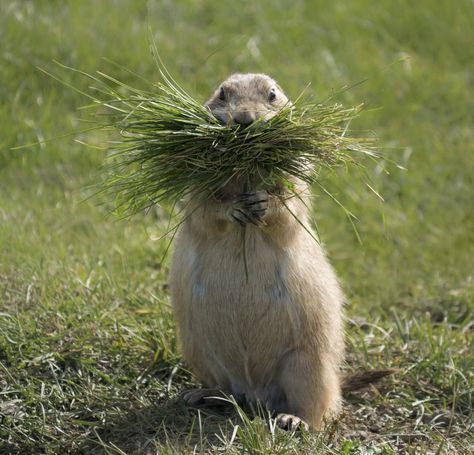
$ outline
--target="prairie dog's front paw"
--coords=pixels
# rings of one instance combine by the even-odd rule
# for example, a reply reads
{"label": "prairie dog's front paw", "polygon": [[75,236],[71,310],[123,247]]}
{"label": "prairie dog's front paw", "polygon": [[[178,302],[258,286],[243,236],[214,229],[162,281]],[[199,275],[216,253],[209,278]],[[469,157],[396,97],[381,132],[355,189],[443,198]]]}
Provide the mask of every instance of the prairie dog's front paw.
{"label": "prairie dog's front paw", "polygon": [[269,196],[266,191],[258,191],[254,192],[243,193],[236,197],[234,200],[229,213],[231,221],[244,227],[246,224],[251,223],[255,225],[259,225],[263,222],[263,218],[268,208],[268,202]]}

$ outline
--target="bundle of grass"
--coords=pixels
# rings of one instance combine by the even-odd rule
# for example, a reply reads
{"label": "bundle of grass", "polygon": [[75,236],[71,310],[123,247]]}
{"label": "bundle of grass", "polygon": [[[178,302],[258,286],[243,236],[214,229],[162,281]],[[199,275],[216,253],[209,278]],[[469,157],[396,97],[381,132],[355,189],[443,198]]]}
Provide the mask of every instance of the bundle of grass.
{"label": "bundle of grass", "polygon": [[166,71],[161,71],[163,82],[155,85],[151,92],[133,88],[103,73],[98,76],[86,75],[101,85],[94,88],[100,95],[87,95],[94,101],[93,106],[103,106],[117,115],[106,115],[107,120],[101,127],[118,131],[120,135],[119,140],[111,142],[112,151],[103,190],[114,196],[117,209],[128,216],[156,204],[175,203],[190,194],[213,197],[231,180],[236,178],[251,182],[258,176],[267,188],[277,183],[286,184],[291,191],[290,178],[296,177],[311,185],[319,184],[320,169],[351,164],[360,164],[360,155],[376,157],[367,140],[346,136],[348,123],[359,114],[362,106],[346,107],[339,104],[326,104],[303,103],[300,98],[293,104],[285,106],[270,120],[258,120],[246,128],[222,125],[209,110],[183,90]]}

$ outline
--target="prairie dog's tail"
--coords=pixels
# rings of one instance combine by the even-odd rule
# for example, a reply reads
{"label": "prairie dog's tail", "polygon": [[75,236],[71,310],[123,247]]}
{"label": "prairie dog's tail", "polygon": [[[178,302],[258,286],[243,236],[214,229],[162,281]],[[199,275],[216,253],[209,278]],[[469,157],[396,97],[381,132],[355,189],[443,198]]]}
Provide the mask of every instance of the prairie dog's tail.
{"label": "prairie dog's tail", "polygon": [[350,374],[346,374],[342,376],[341,381],[342,394],[344,395],[350,392],[362,389],[367,387],[372,384],[377,382],[382,379],[395,373],[400,370],[394,369],[375,369],[373,370],[368,370]]}

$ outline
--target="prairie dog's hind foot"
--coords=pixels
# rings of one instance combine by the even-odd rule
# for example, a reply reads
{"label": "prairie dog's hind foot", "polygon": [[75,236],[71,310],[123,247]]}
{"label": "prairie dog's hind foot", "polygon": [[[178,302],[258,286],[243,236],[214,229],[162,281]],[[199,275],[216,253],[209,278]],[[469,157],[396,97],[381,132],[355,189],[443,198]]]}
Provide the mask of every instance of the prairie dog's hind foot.
{"label": "prairie dog's hind foot", "polygon": [[186,405],[193,407],[205,406],[222,407],[227,406],[230,404],[227,396],[220,390],[216,388],[202,388],[198,389],[193,389],[185,390],[181,393],[181,397]]}
{"label": "prairie dog's hind foot", "polygon": [[309,427],[308,423],[302,419],[292,414],[281,413],[276,416],[276,424],[281,428],[285,430],[289,430],[293,431],[298,430],[303,430],[308,431]]}
{"label": "prairie dog's hind foot", "polygon": [[268,200],[269,196],[266,191],[257,191],[255,192],[249,192],[241,194],[235,198],[230,209],[229,215],[231,222],[244,226],[249,223],[256,225],[261,224],[268,208]]}

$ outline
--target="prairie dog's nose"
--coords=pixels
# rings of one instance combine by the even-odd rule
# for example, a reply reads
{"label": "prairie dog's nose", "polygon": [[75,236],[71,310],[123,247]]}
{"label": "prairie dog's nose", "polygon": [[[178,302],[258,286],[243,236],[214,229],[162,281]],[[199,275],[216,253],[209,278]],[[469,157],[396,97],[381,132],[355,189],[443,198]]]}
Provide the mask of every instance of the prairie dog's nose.
{"label": "prairie dog's nose", "polygon": [[243,127],[246,127],[252,124],[256,119],[256,115],[254,112],[250,111],[235,111],[233,114],[233,119],[235,123]]}

